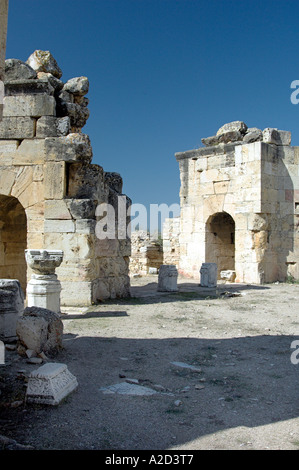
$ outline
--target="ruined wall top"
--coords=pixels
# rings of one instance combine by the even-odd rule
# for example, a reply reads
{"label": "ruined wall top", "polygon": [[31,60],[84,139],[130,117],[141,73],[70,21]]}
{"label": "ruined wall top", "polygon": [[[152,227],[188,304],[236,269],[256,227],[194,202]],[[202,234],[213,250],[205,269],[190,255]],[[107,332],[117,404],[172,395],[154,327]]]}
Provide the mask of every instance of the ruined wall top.
{"label": "ruined wall top", "polygon": [[263,130],[254,127],[250,128],[242,121],[232,121],[234,122],[227,123],[220,127],[214,136],[203,138],[201,140],[205,147],[185,152],[176,153],[177,160],[184,158],[194,158],[210,154],[221,153],[232,150],[235,146],[257,142],[263,142],[269,144],[288,146],[291,144],[291,132],[268,127]]}
{"label": "ruined wall top", "polygon": [[[37,119],[43,116],[50,117],[44,121],[43,134],[36,137],[51,137],[64,136],[70,133],[79,133],[86,123],[89,116],[88,106],[89,102],[85,95],[89,92],[89,83],[88,78],[83,76],[70,79],[65,83],[61,80],[62,72],[55,59],[49,51],[36,50],[30,56],[26,62],[15,58],[5,60],[5,72],[4,76],[5,92],[5,97],[3,117],[11,117],[30,116]],[[35,95],[35,100],[31,99],[27,104],[25,97],[22,101],[15,97],[23,95]],[[53,117],[62,118],[54,121]]]}

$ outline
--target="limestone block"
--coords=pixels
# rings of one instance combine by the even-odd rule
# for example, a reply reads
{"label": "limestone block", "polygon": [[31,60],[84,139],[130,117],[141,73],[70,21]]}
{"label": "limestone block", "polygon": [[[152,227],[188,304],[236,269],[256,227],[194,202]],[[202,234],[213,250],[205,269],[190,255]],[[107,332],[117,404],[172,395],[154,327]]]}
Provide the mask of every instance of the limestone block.
{"label": "limestone block", "polygon": [[21,168],[18,173],[17,176],[17,185],[16,183],[12,189],[11,194],[11,195],[17,198],[18,198],[21,193],[23,193],[32,182],[33,180],[33,167],[29,166],[24,166],[26,167]]}
{"label": "limestone block", "polygon": [[243,139],[243,142],[248,143],[256,142],[257,141],[261,141],[263,138],[263,133],[260,129],[256,128],[248,128],[245,135]]}
{"label": "limestone block", "polygon": [[56,124],[57,118],[54,116],[42,116],[37,120],[36,127],[36,137],[39,138],[53,137],[57,137],[57,128]]}
{"label": "limestone block", "polygon": [[13,160],[14,165],[33,165],[40,164],[44,163],[45,159],[45,152],[44,141],[40,139],[24,139],[19,146]]}
{"label": "limestone block", "polygon": [[247,130],[247,125],[242,121],[232,121],[234,122],[227,123],[222,126],[217,132],[216,135],[218,136],[224,134],[228,132],[240,132],[241,134],[245,134]]}
{"label": "limestone block", "polygon": [[58,405],[61,401],[78,387],[78,383],[76,377],[71,374],[65,364],[57,363],[47,363],[29,374],[26,396],[26,401],[29,403],[36,403],[50,405]]}
{"label": "limestone block", "polygon": [[69,134],[70,130],[70,122],[69,117],[58,118],[54,116],[42,116],[37,120],[36,129],[36,138],[58,137],[65,136]]}
{"label": "limestone block", "polygon": [[0,175],[0,194],[6,195],[10,194],[14,183],[16,178],[16,173],[12,170],[6,170],[5,168],[1,170]]}
{"label": "limestone block", "polygon": [[75,225],[74,221],[70,220],[53,220],[49,219],[51,220],[45,220],[44,229],[44,233],[71,233],[75,232]]}
{"label": "limestone block", "polygon": [[33,306],[25,308],[23,316],[18,320],[17,329],[19,343],[23,345],[26,349],[30,349],[37,353],[43,352],[47,355],[52,356],[56,355],[62,348],[63,324],[59,314],[45,308]]}
{"label": "limestone block", "polygon": [[160,291],[165,291],[174,292],[178,290],[177,285],[178,272],[176,266],[174,265],[161,265],[159,270],[158,281],[158,285],[157,290]]}
{"label": "limestone block", "polygon": [[65,162],[47,162],[45,165],[45,199],[63,199],[65,195],[66,187]]}
{"label": "limestone block", "polygon": [[91,281],[78,281],[74,281],[69,282],[67,281],[61,282],[62,287],[61,296],[61,306],[74,306],[76,307],[81,306],[89,306],[97,299],[92,296],[93,282]]}
{"label": "limestone block", "polygon": [[[25,317],[23,316],[18,319],[16,327],[16,331],[18,338],[19,344],[21,344],[24,348],[32,350],[40,354],[43,350],[43,346],[47,340],[47,334],[48,324],[46,320],[42,317]],[[21,347],[19,351],[24,351]]]}
{"label": "limestone block", "polygon": [[51,73],[56,78],[60,79],[62,75],[62,72],[57,63],[55,59],[49,51],[35,50],[30,56],[27,60],[26,63],[33,69],[38,73],[39,72]]}
{"label": "limestone block", "polygon": [[69,220],[72,218],[69,210],[65,201],[66,200],[57,199],[53,199],[51,200],[46,200],[45,203],[45,219],[64,220]]}
{"label": "limestone block", "polygon": [[28,79],[18,79],[5,83],[5,96],[13,96],[28,95],[43,94],[47,94],[50,96],[54,96],[54,89],[50,83],[47,79],[34,79],[36,80]]}
{"label": "limestone block", "polygon": [[16,325],[19,318],[23,315],[24,307],[24,294],[21,288],[20,282],[15,279],[1,279],[0,282],[0,338],[5,339],[16,338]]}
{"label": "limestone block", "polygon": [[37,75],[38,79],[48,80],[55,91],[56,94],[60,92],[63,89],[64,85],[63,81],[62,81],[50,73],[48,72],[37,72]]}
{"label": "limestone block", "polygon": [[37,94],[33,95],[26,95],[8,96],[4,97],[4,104],[3,115],[4,117],[15,116],[23,116],[40,117],[46,115],[55,116],[56,110],[56,102],[54,97],[44,94]]}
{"label": "limestone block", "polygon": [[65,233],[54,233],[50,232],[44,234],[44,243],[47,248],[52,249],[56,249],[58,243],[61,249],[64,253],[64,260],[72,261],[79,260],[92,259],[95,255],[95,244],[93,238],[89,234]]}
{"label": "limestone block", "polygon": [[5,75],[4,80],[7,81],[21,79],[33,79],[37,78],[37,74],[36,73],[29,65],[22,61],[18,59],[6,59],[5,62]]}
{"label": "limestone block", "polygon": [[88,93],[89,89],[89,82],[87,77],[82,76],[80,77],[76,77],[71,79],[66,82],[63,89],[72,94],[83,96]]}
{"label": "limestone block", "polygon": [[204,287],[212,288],[217,286],[217,264],[215,263],[203,263],[200,270],[200,284],[203,288]]}
{"label": "limestone block", "polygon": [[30,117],[3,117],[2,121],[0,121],[0,139],[25,139],[34,137],[35,129],[35,119]]}
{"label": "limestone block", "polygon": [[91,219],[78,219],[76,222],[76,233],[80,233],[93,234],[95,233],[96,221],[97,220]]}
{"label": "limestone block", "polygon": [[[2,167],[7,166],[11,166],[13,162],[14,156],[16,152],[19,145],[19,142],[16,140],[0,140],[0,158]],[[1,125],[1,120],[0,122],[0,127]]]}
{"label": "limestone block", "polygon": [[97,204],[97,202],[91,199],[67,199],[69,200],[65,200],[65,201],[70,212],[72,217],[75,219],[90,219],[95,217],[95,212]]}
{"label": "limestone block", "polygon": [[230,282],[234,282],[234,281],[236,277],[236,271],[232,270],[225,270],[220,272],[220,278],[222,279]]}
{"label": "limestone block", "polygon": [[37,203],[35,202],[43,201],[44,199],[44,186],[43,182],[35,182],[33,181],[19,197],[19,201],[24,208],[25,209]]}
{"label": "limestone block", "polygon": [[58,137],[50,137],[45,139],[46,161],[56,161],[79,162],[90,163],[92,158],[92,149],[89,138],[86,134],[73,133],[66,136]]}
{"label": "limestone block", "polygon": [[267,128],[263,130],[263,142],[270,144],[281,145],[290,145],[291,143],[291,132],[287,131],[279,130],[275,128]]}

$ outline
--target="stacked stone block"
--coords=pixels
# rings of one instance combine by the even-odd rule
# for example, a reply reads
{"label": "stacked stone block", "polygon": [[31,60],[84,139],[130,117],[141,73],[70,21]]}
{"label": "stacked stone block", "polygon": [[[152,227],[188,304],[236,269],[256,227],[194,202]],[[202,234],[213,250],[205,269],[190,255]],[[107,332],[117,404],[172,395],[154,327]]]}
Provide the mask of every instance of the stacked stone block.
{"label": "stacked stone block", "polygon": [[149,233],[145,231],[141,230],[140,231],[136,231],[131,234],[131,244],[132,250],[130,260],[130,275],[138,274],[142,276],[145,276],[149,274],[152,268],[154,268],[154,272],[158,272],[160,267],[163,263],[163,248],[161,244],[158,240],[152,239]]}
{"label": "stacked stone block", "polygon": [[[122,180],[119,175],[106,173],[101,166],[92,163],[93,154],[89,136],[81,132],[89,115],[87,94],[89,85],[87,77],[77,77],[64,83],[60,80],[62,73],[49,51],[35,51],[26,62],[15,59],[7,59],[5,71],[5,93],[3,119],[0,125],[0,198],[7,203],[19,204],[24,210],[27,237],[21,236],[22,248],[34,249],[63,250],[64,261],[56,271],[62,286],[61,305],[87,305],[100,299],[129,295],[129,284],[128,269],[131,243],[127,237],[121,240],[117,238],[100,240],[96,235],[96,207],[103,202],[117,205],[119,195],[125,197],[129,206],[130,200],[122,194]],[[1,275],[4,277],[8,262],[5,255],[8,247],[0,240]],[[18,274],[15,278],[21,278],[24,286],[24,252],[19,251],[22,262],[15,263]],[[6,210],[2,210],[0,222],[3,234],[8,223]],[[27,272],[27,280],[31,273]]]}
{"label": "stacked stone block", "polygon": [[[201,264],[205,262],[214,262],[221,264],[219,271],[227,269],[236,271],[236,281],[254,283],[259,283],[285,280],[289,275],[299,279],[298,253],[299,254],[297,227],[299,220],[299,204],[298,147],[290,147],[291,139],[290,132],[266,127],[264,131],[254,128],[248,129],[245,123],[237,121],[224,126],[212,137],[202,140],[206,147],[175,154],[180,167],[181,185],[180,193],[181,205],[180,230],[180,253],[179,270],[181,274],[198,278],[198,274]],[[216,256],[217,250],[222,250],[222,260]],[[227,266],[223,260],[227,253]],[[222,221],[218,226],[215,220]],[[223,216],[230,221],[230,226]]]}

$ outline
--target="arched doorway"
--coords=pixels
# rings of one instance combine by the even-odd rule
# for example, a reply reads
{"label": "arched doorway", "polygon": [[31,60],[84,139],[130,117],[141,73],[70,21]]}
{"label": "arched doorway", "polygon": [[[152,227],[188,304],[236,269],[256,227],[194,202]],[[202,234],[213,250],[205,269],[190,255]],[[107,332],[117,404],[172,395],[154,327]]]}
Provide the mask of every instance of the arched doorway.
{"label": "arched doorway", "polygon": [[218,269],[218,278],[220,278],[220,272],[224,270],[235,270],[235,223],[232,217],[227,212],[218,212],[209,217],[206,224],[206,262],[210,262],[217,263]]}
{"label": "arched doorway", "polygon": [[26,270],[27,268],[24,251],[27,247],[27,219],[25,210],[16,197],[0,195],[0,278],[9,279],[18,279],[25,294],[27,281],[26,276]]}

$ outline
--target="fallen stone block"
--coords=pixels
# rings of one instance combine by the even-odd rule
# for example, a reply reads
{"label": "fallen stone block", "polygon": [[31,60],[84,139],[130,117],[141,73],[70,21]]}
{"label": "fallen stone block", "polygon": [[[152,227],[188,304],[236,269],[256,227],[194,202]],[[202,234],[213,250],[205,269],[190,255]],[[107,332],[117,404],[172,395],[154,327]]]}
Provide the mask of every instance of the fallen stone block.
{"label": "fallen stone block", "polygon": [[232,282],[235,280],[236,276],[236,271],[232,270],[225,270],[220,272],[220,278],[227,281]]}
{"label": "fallen stone block", "polygon": [[58,405],[61,401],[78,387],[78,383],[76,377],[71,374],[68,369],[66,364],[58,363],[47,363],[35,370],[29,375],[26,394],[26,401],[29,403],[34,403],[50,405]]}
{"label": "fallen stone block", "polygon": [[28,349],[33,351],[37,354],[44,353],[47,355],[52,356],[56,355],[62,347],[63,324],[59,314],[43,308],[37,307],[26,307],[23,316],[18,319],[16,330],[18,338],[18,350],[21,355],[23,351],[24,355]]}

